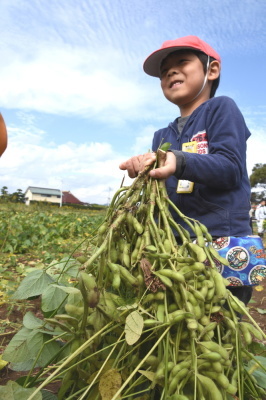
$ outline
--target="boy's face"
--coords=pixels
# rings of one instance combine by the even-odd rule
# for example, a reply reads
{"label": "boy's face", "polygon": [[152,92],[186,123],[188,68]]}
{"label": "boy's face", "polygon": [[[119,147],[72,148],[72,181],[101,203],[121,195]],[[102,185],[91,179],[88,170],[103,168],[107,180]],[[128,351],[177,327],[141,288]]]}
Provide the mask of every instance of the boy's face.
{"label": "boy's face", "polygon": [[198,95],[203,85],[205,75],[202,64],[198,57],[193,52],[187,51],[177,51],[167,56],[163,61],[160,69],[161,73],[160,80],[161,78],[161,86],[164,94],[167,99],[178,106],[181,110],[181,116],[182,114],[182,109],[187,109],[188,114],[200,104],[209,98],[210,90],[208,83],[198,97]]}

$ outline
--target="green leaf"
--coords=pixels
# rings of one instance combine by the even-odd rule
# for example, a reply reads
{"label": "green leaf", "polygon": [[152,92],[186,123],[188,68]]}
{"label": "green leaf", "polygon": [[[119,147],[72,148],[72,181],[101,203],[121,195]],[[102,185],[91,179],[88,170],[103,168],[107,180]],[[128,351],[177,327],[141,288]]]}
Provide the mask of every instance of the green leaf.
{"label": "green leaf", "polygon": [[63,257],[59,262],[55,261],[53,261],[50,265],[52,266],[48,269],[51,274],[58,273],[63,271],[65,275],[66,274],[70,276],[75,278],[78,276],[80,264],[78,263],[76,259],[71,258],[67,257]]}
{"label": "green leaf", "polygon": [[44,271],[40,270],[35,270],[24,278],[17,290],[13,295],[12,298],[20,300],[29,298],[30,297],[37,296],[43,293],[43,292],[47,287],[49,285],[54,282],[52,278]]}
{"label": "green leaf", "polygon": [[266,389],[266,374],[260,370],[260,371],[257,370],[252,373],[252,374],[256,380],[259,386],[260,386],[265,389]]}
{"label": "green leaf", "polygon": [[54,394],[49,391],[48,391],[44,389],[42,391],[41,389],[42,399],[43,400],[58,400],[58,397]]}
{"label": "green leaf", "polygon": [[168,151],[171,146],[171,143],[167,142],[163,143],[160,147],[160,149],[164,151]]}
{"label": "green leaf", "polygon": [[40,356],[37,361],[36,367],[41,367],[45,365],[57,352],[60,348],[59,344],[54,341],[46,343],[50,338],[50,336],[42,333],[37,330],[30,330],[24,327],[11,339],[3,354],[3,359],[12,363],[12,369],[17,370],[23,368],[27,368],[22,370],[26,370],[31,366],[33,361],[35,361],[37,356],[41,349],[42,349]]}
{"label": "green leaf", "polygon": [[64,303],[64,302],[67,298],[67,294],[65,292],[60,286],[56,285],[49,285],[44,291],[42,295],[42,303],[41,307],[43,312],[48,312],[52,311],[57,310],[60,305]]}
{"label": "green leaf", "polygon": [[263,309],[257,308],[257,311],[261,314],[266,314],[266,309]]}
{"label": "green leaf", "polygon": [[30,311],[26,313],[23,319],[23,325],[28,329],[37,329],[43,327],[44,323],[44,321],[36,317],[35,316],[32,312],[30,312]]}
{"label": "green leaf", "polygon": [[21,362],[30,359],[29,349],[28,348],[27,344],[27,340],[32,331],[32,330],[23,327],[11,340],[5,350],[3,354],[3,358],[7,361],[12,362]]}
{"label": "green leaf", "polygon": [[[35,388],[31,388],[29,389],[21,387],[19,384],[13,381],[9,381],[6,386],[0,386],[0,396],[1,400],[28,400],[28,399],[32,393],[33,394],[35,390]],[[42,395],[41,393],[37,393],[34,397],[33,399],[36,400],[42,400]]]}

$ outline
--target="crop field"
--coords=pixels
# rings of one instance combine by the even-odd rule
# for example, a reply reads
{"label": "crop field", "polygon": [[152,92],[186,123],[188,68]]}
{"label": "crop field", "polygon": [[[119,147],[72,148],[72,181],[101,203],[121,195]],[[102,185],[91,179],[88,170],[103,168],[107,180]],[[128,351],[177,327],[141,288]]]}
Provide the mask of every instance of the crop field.
{"label": "crop field", "polygon": [[[79,329],[91,334],[104,329],[109,326],[104,320],[109,318],[107,309],[100,303],[97,311],[99,319],[89,322],[94,314],[86,315],[83,310],[79,316],[77,311],[82,309],[77,286],[80,282],[84,285],[91,285],[84,273],[82,280],[78,281],[77,276],[83,272],[88,260],[93,258],[102,242],[94,240],[99,232],[108,210],[75,209],[66,207],[61,208],[35,205],[28,207],[24,205],[0,204],[0,394],[14,393],[14,400],[18,396],[16,382],[25,387],[34,387],[35,379],[38,379],[38,368],[42,371],[44,380],[49,368],[51,373],[57,361],[52,358],[52,354],[60,354],[61,336],[69,342],[68,352],[74,353],[77,340],[75,324],[79,321]],[[266,284],[265,279],[253,291],[253,295],[249,305],[250,314],[260,329],[266,333]],[[61,381],[52,379],[40,398],[36,394],[36,400],[42,399],[49,400],[65,399],[64,395],[57,397]],[[125,377],[110,367],[110,369],[103,369],[104,377],[119,386]],[[254,344],[256,354],[264,365],[266,360],[265,340],[259,340]],[[135,282],[130,289],[125,286],[125,277],[121,276],[124,280],[117,292],[127,300],[135,290]],[[131,336],[126,339],[128,345],[135,344],[142,334],[135,325],[135,321],[127,321],[129,328],[137,331],[135,340]],[[107,336],[105,346],[113,346],[112,342],[120,328],[113,328]],[[103,383],[104,379],[100,380],[102,398],[95,395],[97,399],[109,400],[111,397]],[[34,372],[37,378],[30,378],[24,371],[30,370],[33,358],[38,358],[39,364],[34,365]],[[84,301],[89,304],[98,303],[99,299],[92,289],[93,295],[89,300],[80,289]],[[1,357],[14,336],[18,338],[14,344],[8,347],[7,355],[12,367]],[[90,372],[78,370],[80,374],[88,374],[86,384],[92,384],[96,372]],[[100,278],[112,282],[114,290],[117,286],[111,278],[112,267],[106,276]],[[132,311],[129,316],[140,317],[132,302]],[[112,315],[113,323],[121,321],[117,315]],[[9,381],[10,387],[1,391],[1,385],[7,385]],[[119,352],[119,363],[124,362],[124,358]],[[258,371],[257,379],[264,380],[265,372],[261,377]],[[151,372],[147,370],[143,375],[149,378]],[[99,265],[105,262],[103,257],[99,257]],[[44,331],[43,324],[44,318],[48,324]],[[76,310],[72,315],[71,308],[75,304]],[[68,316],[65,312],[66,302],[69,310]],[[42,352],[40,357],[40,342],[43,342]],[[55,313],[61,316],[57,321],[54,317]],[[53,335],[57,336],[57,340],[49,340]],[[30,343],[26,343],[28,334],[31,338]],[[154,333],[156,329],[151,325],[150,331]],[[230,399],[239,399],[232,394]],[[132,233],[126,239],[132,239]],[[149,399],[143,395],[140,399]],[[90,328],[85,329],[85,322]],[[103,360],[108,353],[103,353]],[[134,355],[129,353],[133,361]],[[113,239],[112,244],[118,245]],[[254,223],[254,233],[256,233],[256,228]],[[139,323],[143,323],[142,316]],[[59,371],[57,376],[61,379]],[[213,326],[218,323],[213,321]],[[99,343],[96,339],[95,346]]]}
{"label": "crop field", "polygon": [[94,235],[104,216],[105,211],[76,210],[66,207],[60,209],[52,207],[27,207],[23,205],[0,205],[0,291],[0,306],[10,301],[10,297],[17,287],[23,277],[30,271],[37,269],[47,268],[52,263],[58,263],[67,258],[77,257],[77,254],[81,255],[89,252],[89,239]]}

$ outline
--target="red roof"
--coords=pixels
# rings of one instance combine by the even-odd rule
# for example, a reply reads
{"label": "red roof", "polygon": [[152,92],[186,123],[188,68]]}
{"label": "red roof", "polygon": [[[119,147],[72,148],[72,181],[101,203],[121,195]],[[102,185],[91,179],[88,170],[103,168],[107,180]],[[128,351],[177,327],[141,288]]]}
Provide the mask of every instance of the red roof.
{"label": "red roof", "polygon": [[65,203],[72,204],[85,204],[78,199],[69,191],[64,191],[62,192],[63,194],[62,203],[67,204]]}

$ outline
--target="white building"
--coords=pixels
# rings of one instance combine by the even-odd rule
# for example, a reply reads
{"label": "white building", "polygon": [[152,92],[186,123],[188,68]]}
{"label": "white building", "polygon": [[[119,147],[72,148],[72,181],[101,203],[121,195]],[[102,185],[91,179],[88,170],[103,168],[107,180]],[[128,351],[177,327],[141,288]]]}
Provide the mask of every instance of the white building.
{"label": "white building", "polygon": [[38,201],[49,202],[55,204],[62,205],[61,200],[62,194],[60,190],[58,189],[54,189],[35,187],[29,186],[26,191],[25,194],[25,203],[29,206],[31,201]]}

